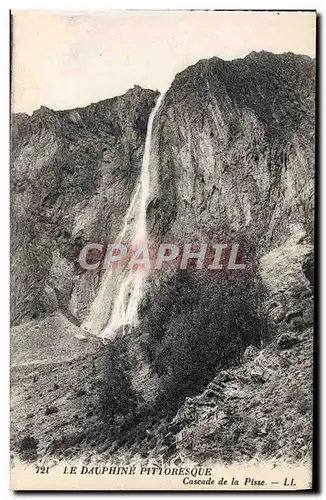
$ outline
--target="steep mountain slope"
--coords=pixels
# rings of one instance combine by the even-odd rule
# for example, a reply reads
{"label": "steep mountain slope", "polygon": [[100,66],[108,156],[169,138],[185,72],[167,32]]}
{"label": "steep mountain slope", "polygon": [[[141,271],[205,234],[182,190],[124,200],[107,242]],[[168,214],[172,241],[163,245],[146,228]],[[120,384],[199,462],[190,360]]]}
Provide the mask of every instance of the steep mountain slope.
{"label": "steep mountain slope", "polygon": [[[21,354],[13,358],[13,449],[22,459],[77,457],[106,460],[115,455],[125,462],[137,456],[147,460],[161,459],[180,463],[189,459],[197,462],[270,459],[307,460],[311,459],[313,316],[314,123],[315,62],[308,57],[291,54],[274,55],[263,51],[232,62],[214,58],[198,62],[176,76],[153,123],[150,200],[147,209],[147,222],[152,242],[235,242],[241,245],[248,269],[239,273],[186,271],[154,273],[149,277],[140,308],[141,325],[105,345],[83,334],[79,327],[97,291],[100,274],[82,271],[76,262],[80,250],[87,241],[104,243],[118,236],[139,173],[148,117],[158,94],[135,87],[123,96],[77,110],[56,112],[42,108],[29,117],[22,115],[13,117],[12,230],[12,307],[14,344]],[[23,362],[35,358],[36,367]],[[58,342],[51,343],[51,328]]]}
{"label": "steep mountain slope", "polygon": [[312,227],[314,172],[314,128],[315,62],[308,57],[291,54],[276,55],[264,52],[252,53],[243,59],[227,61],[216,58],[201,61],[177,75],[166,95],[161,111],[156,120],[152,202],[148,206],[152,234],[160,239],[164,233],[174,238],[199,237],[200,241],[239,236],[242,232],[255,237],[258,245],[266,247],[285,238],[290,233],[290,224],[297,222],[303,225],[311,237]]}
{"label": "steep mountain slope", "polygon": [[13,324],[51,312],[59,308],[68,309],[80,322],[96,292],[98,284],[98,276],[93,273],[83,274],[77,260],[80,251],[87,242],[106,243],[115,238],[120,228],[140,171],[148,117],[155,102],[156,93],[136,86],[124,95],[79,109],[64,111],[55,111],[42,107],[30,116],[23,114],[13,115],[12,122],[11,216],[11,314]]}

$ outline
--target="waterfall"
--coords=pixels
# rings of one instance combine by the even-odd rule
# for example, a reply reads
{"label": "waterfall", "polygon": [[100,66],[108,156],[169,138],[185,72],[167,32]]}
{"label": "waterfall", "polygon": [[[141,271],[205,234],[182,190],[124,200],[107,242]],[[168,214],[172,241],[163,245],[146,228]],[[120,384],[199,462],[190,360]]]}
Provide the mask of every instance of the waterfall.
{"label": "waterfall", "polygon": [[[90,314],[82,326],[89,331],[104,338],[112,338],[117,330],[121,327],[138,325],[138,307],[142,294],[144,282],[146,278],[146,271],[142,269],[130,270],[126,266],[113,269],[111,265],[106,269],[97,295],[91,307]],[[116,243],[126,242],[126,238],[130,238],[130,242],[137,243],[147,243],[146,216],[146,207],[149,194],[150,172],[150,160],[152,133],[154,118],[163,100],[163,93],[158,98],[149,118],[148,123],[140,179],[123,222],[123,226],[117,238]]]}

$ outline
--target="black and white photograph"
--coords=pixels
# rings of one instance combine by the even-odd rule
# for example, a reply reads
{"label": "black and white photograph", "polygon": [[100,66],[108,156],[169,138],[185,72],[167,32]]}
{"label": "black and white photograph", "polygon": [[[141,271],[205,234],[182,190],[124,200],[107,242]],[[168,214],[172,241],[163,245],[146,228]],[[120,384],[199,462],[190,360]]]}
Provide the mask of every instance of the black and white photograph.
{"label": "black and white photograph", "polygon": [[11,490],[107,490],[216,491],[221,490],[292,491],[313,489],[314,369],[314,292],[316,89],[316,11],[107,10],[103,11],[15,10],[11,11],[10,236],[10,448]]}

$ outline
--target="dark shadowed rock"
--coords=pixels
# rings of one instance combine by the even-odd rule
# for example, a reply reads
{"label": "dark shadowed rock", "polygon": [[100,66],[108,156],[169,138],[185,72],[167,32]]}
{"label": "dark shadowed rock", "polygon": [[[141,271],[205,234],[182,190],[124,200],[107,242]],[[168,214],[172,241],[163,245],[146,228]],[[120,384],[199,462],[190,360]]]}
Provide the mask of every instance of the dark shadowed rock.
{"label": "dark shadowed rock", "polygon": [[296,345],[298,342],[298,338],[294,335],[290,333],[286,332],[287,333],[283,333],[278,340],[277,343],[278,348],[282,350],[289,349]]}
{"label": "dark shadowed rock", "polygon": [[306,278],[307,278],[312,288],[313,286],[314,288],[314,256],[312,252],[311,254],[307,255],[307,256],[302,265],[302,268]]}
{"label": "dark shadowed rock", "polygon": [[50,415],[57,413],[58,413],[58,408],[54,406],[48,406],[46,409],[44,414],[47,416]]}
{"label": "dark shadowed rock", "polygon": [[268,380],[268,376],[261,370],[252,370],[251,373],[251,377],[254,382],[259,383],[264,383]]}

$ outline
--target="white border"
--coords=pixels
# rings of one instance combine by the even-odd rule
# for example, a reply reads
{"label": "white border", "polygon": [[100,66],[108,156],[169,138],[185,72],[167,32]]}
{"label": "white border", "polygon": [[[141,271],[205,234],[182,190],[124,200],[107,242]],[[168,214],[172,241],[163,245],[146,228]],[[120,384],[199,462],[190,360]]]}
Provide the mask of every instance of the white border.
{"label": "white border", "polygon": [[[9,479],[8,474],[9,468],[9,398],[8,394],[9,384],[9,343],[8,339],[9,311],[8,305],[9,289],[9,187],[9,147],[8,103],[9,87],[9,53],[8,49],[9,31],[9,9],[91,10],[98,9],[167,10],[165,9],[182,10],[192,9],[201,10],[278,10],[316,10],[320,15],[319,23],[320,37],[319,51],[320,85],[320,92],[322,88],[321,81],[325,82],[325,64],[321,64],[325,54],[325,49],[321,34],[323,28],[326,3],[320,0],[316,1],[298,0],[282,0],[278,5],[272,0],[246,2],[242,1],[222,0],[218,2],[210,0],[190,0],[186,2],[181,0],[169,0],[152,2],[148,1],[122,0],[118,1],[102,0],[86,1],[58,0],[54,1],[38,0],[26,2],[22,0],[9,2],[3,2],[0,9],[1,15],[0,31],[2,40],[0,45],[1,63],[1,111],[2,125],[1,134],[2,146],[1,151],[3,156],[0,187],[1,191],[0,201],[1,205],[1,261],[2,265],[1,286],[1,350],[2,360],[1,365],[2,402],[7,401],[8,405],[2,405],[1,420],[1,428],[6,430],[6,436],[2,435],[1,446],[1,498],[9,498],[14,494],[9,491]],[[321,276],[320,285],[325,283],[325,269],[322,265],[326,221],[325,204],[324,200],[326,195],[325,177],[322,173],[326,167],[323,161],[322,149],[325,137],[323,126],[325,115],[325,105],[321,95],[319,99],[320,110],[319,133],[319,185],[321,199],[320,228],[322,234],[319,251],[321,272],[318,268],[315,273]],[[322,349],[322,356],[320,360],[321,382],[321,389],[325,384],[325,372],[322,361],[326,359],[325,352],[325,341],[323,343],[324,321],[322,318],[319,334],[320,338],[319,345]],[[320,310],[324,311],[326,307],[322,296],[320,300]],[[326,469],[324,462],[322,460],[321,475],[321,481]],[[321,438],[320,449],[325,449],[325,441]],[[320,419],[320,424],[324,413],[324,404],[322,404]],[[90,498],[95,498],[95,492],[84,495]],[[119,494],[110,494],[110,498],[119,498]],[[63,493],[61,498],[69,498],[69,493]],[[198,493],[197,498],[205,498],[205,494]],[[37,494],[38,498],[45,498],[45,494]],[[171,497],[178,498],[180,494],[171,494]],[[128,497],[140,497],[133,494],[127,494]],[[228,497],[234,497],[235,493],[231,493]],[[286,494],[277,496],[286,498]],[[272,494],[264,493],[265,497]]]}

